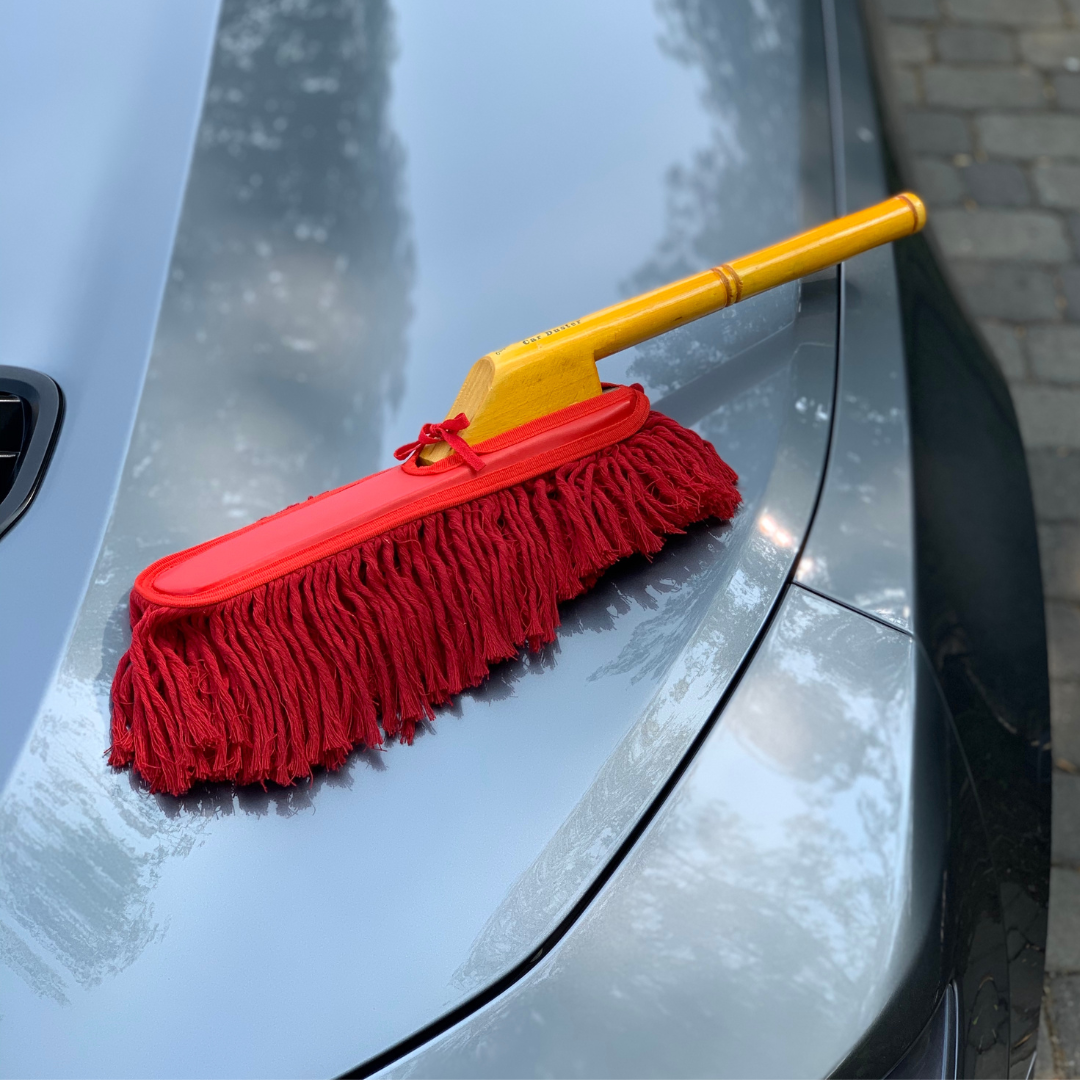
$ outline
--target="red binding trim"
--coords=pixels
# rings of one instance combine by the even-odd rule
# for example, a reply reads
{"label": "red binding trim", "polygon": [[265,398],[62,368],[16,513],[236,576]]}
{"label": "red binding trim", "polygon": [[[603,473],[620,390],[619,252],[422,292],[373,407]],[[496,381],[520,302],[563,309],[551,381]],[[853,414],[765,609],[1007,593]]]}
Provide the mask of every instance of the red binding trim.
{"label": "red binding trim", "polygon": [[136,577],[134,590],[148,602],[171,608],[196,608],[224,601],[408,522],[512,486],[630,437],[641,428],[649,414],[649,399],[636,387],[615,387],[601,395],[533,421],[477,445],[471,449],[485,458],[485,468],[479,475],[466,466],[456,452],[430,466],[418,466],[416,459],[315,497],[237,531],[156,561]]}

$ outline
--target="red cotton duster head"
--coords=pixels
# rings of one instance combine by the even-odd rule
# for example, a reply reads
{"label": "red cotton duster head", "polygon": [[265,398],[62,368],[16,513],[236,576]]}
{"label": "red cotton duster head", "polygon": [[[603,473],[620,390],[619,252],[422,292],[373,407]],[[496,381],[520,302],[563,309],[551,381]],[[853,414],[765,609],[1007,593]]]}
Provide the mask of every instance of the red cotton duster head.
{"label": "red cotton duster head", "polygon": [[132,640],[113,678],[111,765],[132,766],[153,790],[177,795],[207,781],[290,784],[319,766],[337,769],[356,746],[377,747],[388,737],[411,743],[416,723],[462,690],[481,684],[493,664],[552,641],[559,625],[558,604],[586,591],[608,567],[631,554],[655,555],[667,537],[707,518],[732,518],[740,502],[735,475],[709,442],[652,409],[641,387],[601,385],[595,361],[746,298],[920,229],[926,213],[917,195],[905,194],[764,249],[493,352],[473,365],[446,421],[424,425],[416,441],[396,451],[402,464],[300,503],[242,529],[162,559],[140,573],[129,596]]}

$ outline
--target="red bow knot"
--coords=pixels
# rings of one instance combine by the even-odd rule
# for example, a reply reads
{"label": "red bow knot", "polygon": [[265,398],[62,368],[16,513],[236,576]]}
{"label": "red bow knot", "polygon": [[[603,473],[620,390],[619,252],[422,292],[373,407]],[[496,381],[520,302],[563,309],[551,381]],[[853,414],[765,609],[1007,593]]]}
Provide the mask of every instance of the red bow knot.
{"label": "red bow knot", "polygon": [[403,461],[425,447],[443,442],[447,443],[473,470],[478,472],[484,468],[485,464],[481,458],[457,432],[466,429],[470,422],[463,412],[456,416],[438,423],[427,423],[422,426],[417,440],[399,447],[394,453],[395,459]]}

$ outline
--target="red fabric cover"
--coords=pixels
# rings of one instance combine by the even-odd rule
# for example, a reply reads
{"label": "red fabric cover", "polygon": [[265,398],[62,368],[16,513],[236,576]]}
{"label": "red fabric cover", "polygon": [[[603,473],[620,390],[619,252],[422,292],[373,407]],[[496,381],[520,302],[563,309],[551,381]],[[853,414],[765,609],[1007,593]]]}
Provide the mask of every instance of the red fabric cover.
{"label": "red fabric cover", "polygon": [[[141,586],[130,593],[132,644],[121,660],[112,687],[112,766],[133,765],[152,790],[180,794],[201,781],[290,784],[316,767],[338,768],[355,746],[378,747],[385,736],[411,742],[416,723],[453,695],[484,680],[492,664],[516,655],[524,644],[535,650],[554,638],[559,622],[557,604],[585,592],[608,566],[634,552],[652,556],[670,535],[701,519],[731,517],[740,501],[734,473],[701,437],[652,411],[627,437],[503,487],[431,510],[221,599],[182,606],[147,597]],[[225,576],[252,571],[244,552]],[[459,495],[477,478],[469,472],[454,489]],[[223,579],[207,573],[211,590]],[[444,474],[458,467],[440,462]]]}
{"label": "red fabric cover", "polygon": [[492,492],[537,475],[625,437],[640,428],[650,411],[647,397],[635,387],[617,387],[604,394],[538,419],[474,447],[485,463],[482,473],[473,472],[455,452],[432,466],[417,466],[415,459],[305,501],[230,534],[158,560],[136,577],[135,588],[145,599],[170,606],[199,607],[228,598],[409,521]]}

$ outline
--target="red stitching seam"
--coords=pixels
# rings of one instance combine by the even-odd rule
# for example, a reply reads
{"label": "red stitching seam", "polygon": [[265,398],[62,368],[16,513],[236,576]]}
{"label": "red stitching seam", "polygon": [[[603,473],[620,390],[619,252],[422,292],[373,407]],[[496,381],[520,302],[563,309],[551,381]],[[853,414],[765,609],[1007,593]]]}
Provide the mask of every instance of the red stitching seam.
{"label": "red stitching seam", "polygon": [[[635,407],[629,418],[517,464],[477,476],[449,490],[433,494],[283,559],[277,560],[201,592],[182,596],[157,590],[153,583],[160,574],[183,561],[234,536],[259,527],[262,521],[158,560],[140,573],[133,586],[142,597],[157,605],[174,608],[194,608],[219,603],[404,524],[528,480],[629,437],[642,427],[651,409],[647,396],[635,389],[621,388],[533,421],[477,445],[474,449],[481,453],[504,448],[612,404],[613,397],[636,396]],[[400,467],[408,473],[443,471],[462,465],[455,453],[430,466],[420,467],[411,459]],[[313,500],[282,510],[279,515],[299,511]]]}

